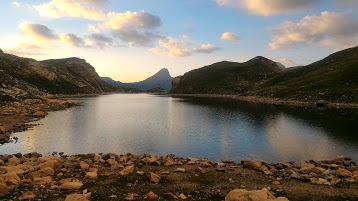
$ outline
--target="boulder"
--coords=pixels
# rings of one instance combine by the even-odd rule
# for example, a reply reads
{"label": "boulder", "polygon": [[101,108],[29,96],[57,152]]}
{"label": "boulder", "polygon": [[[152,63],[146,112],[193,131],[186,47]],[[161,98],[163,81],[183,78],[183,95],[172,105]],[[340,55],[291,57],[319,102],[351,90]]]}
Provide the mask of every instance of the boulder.
{"label": "boulder", "polygon": [[6,131],[6,130],[5,126],[0,126],[0,134],[4,134]]}
{"label": "boulder", "polygon": [[261,190],[248,191],[244,189],[238,189],[230,191],[228,195],[225,197],[225,201],[288,201],[288,199],[283,197],[276,198],[270,193],[268,189],[264,188]]}
{"label": "boulder", "polygon": [[82,161],[79,163],[81,170],[88,170],[90,166],[88,166],[90,165],[85,162]]}
{"label": "boulder", "polygon": [[31,115],[33,116],[32,117],[38,118],[45,117],[46,116],[46,112],[42,111],[37,111]]}
{"label": "boulder", "polygon": [[173,171],[178,172],[185,172],[186,171],[185,168],[177,168]]}
{"label": "boulder", "polygon": [[36,197],[34,193],[30,191],[26,192],[24,192],[19,199],[22,200],[32,200]]}
{"label": "boulder", "polygon": [[17,187],[21,184],[21,180],[19,176],[13,173],[8,173],[0,175],[0,195],[5,195],[10,191]]}
{"label": "boulder", "polygon": [[133,165],[129,166],[128,166],[124,168],[124,169],[119,172],[120,175],[127,175],[133,173],[135,168],[134,167]]}
{"label": "boulder", "polygon": [[10,166],[15,166],[21,163],[21,160],[18,158],[14,156],[15,157],[13,157],[9,159],[8,158],[8,163],[6,163]]}
{"label": "boulder", "polygon": [[318,100],[316,104],[317,107],[325,107],[328,103],[328,101],[324,100]]}
{"label": "boulder", "polygon": [[53,180],[52,177],[48,176],[44,177],[39,177],[33,178],[33,184],[41,185],[50,184],[54,181]]}
{"label": "boulder", "polygon": [[351,172],[348,170],[344,168],[339,168],[336,173],[337,173],[337,176],[340,177],[347,177],[345,178],[353,176],[352,172]]}
{"label": "boulder", "polygon": [[157,195],[151,191],[150,192],[146,194],[147,199],[152,200],[156,200],[158,197],[158,195]]}
{"label": "boulder", "polygon": [[303,163],[301,166],[300,170],[299,171],[304,174],[308,174],[313,173],[319,174],[322,172],[318,169],[317,169],[315,165],[310,163]]}
{"label": "boulder", "polygon": [[74,181],[72,182],[66,182],[62,183],[60,187],[58,188],[65,190],[79,190],[83,185],[83,183],[82,182]]}
{"label": "boulder", "polygon": [[150,176],[151,182],[155,183],[159,183],[159,182],[161,178],[159,175],[152,173],[150,173]]}
{"label": "boulder", "polygon": [[91,196],[91,193],[88,193],[84,194],[75,194],[67,195],[65,201],[86,201],[90,200]]}
{"label": "boulder", "polygon": [[93,179],[97,178],[97,172],[86,172],[86,175],[85,176],[89,178]]}

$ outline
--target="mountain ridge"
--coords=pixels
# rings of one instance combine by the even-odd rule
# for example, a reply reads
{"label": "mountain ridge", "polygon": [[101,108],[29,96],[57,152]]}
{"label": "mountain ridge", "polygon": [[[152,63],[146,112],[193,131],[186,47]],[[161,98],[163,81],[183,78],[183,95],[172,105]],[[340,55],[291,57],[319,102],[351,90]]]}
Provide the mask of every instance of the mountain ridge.
{"label": "mountain ridge", "polygon": [[109,77],[101,77],[101,79],[111,85],[116,87],[131,88],[140,89],[138,90],[146,91],[151,90],[155,88],[161,88],[167,91],[170,91],[172,87],[172,78],[167,68],[162,68],[162,69],[157,72],[157,73],[146,79],[142,81],[129,83],[125,83],[118,81],[116,81]]}
{"label": "mountain ridge", "polygon": [[291,100],[307,102],[314,102],[320,100],[325,100],[333,102],[350,103],[358,103],[358,47],[353,47],[332,54],[323,59],[308,65],[299,67],[292,69],[283,69],[280,63],[272,61],[263,57],[259,56],[242,63],[222,61],[210,65],[195,69],[173,79],[173,88],[171,93],[176,94],[221,94],[247,96],[261,97],[266,98],[278,98],[284,100]]}

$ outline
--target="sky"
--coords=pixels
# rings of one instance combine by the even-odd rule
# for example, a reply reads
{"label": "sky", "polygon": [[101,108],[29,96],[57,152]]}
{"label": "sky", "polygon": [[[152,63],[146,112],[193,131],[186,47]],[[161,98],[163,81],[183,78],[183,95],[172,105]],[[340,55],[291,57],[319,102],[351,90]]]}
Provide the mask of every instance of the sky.
{"label": "sky", "polygon": [[107,76],[122,82],[140,81],[154,74],[162,68],[167,68],[173,78],[191,70],[224,60],[239,62],[244,62],[256,56],[263,56],[283,64],[287,67],[310,64],[327,56],[333,52],[358,45],[358,12],[358,0],[353,0],[1,0],[0,5],[1,18],[0,47],[4,52],[40,60],[73,57],[83,58],[94,67],[100,76]]}

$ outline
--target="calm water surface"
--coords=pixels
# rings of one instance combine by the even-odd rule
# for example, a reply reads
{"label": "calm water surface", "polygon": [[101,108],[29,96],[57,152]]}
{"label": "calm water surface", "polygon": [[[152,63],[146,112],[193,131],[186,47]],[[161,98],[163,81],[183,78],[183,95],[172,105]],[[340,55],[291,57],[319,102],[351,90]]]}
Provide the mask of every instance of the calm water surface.
{"label": "calm water surface", "polygon": [[121,154],[130,153],[140,154],[145,153],[162,155],[173,154],[183,157],[205,157],[213,160],[230,159],[237,161],[245,159],[262,159],[269,162],[314,160],[331,159],[338,155],[348,156],[358,163],[358,134],[357,117],[334,111],[318,111],[314,109],[290,108],[213,99],[187,99],[141,94],[118,94],[95,97],[78,98],[84,104],[62,111],[52,112],[45,118],[35,123],[41,124],[33,129],[12,135],[20,138],[16,144],[7,144],[0,147],[0,154],[23,153],[35,151],[44,154],[63,151],[67,154],[116,152]]}

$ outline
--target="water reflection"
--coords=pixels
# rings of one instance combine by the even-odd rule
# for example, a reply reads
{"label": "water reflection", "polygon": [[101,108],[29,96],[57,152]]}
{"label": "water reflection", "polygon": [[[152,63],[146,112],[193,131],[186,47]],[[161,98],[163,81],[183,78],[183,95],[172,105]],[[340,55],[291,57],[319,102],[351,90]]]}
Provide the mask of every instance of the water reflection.
{"label": "water reflection", "polygon": [[328,111],[317,111],[310,109],[279,107],[268,105],[242,103],[235,101],[215,99],[187,99],[141,94],[120,94],[79,99],[83,102],[83,106],[76,107],[63,111],[53,112],[46,118],[39,121],[42,125],[36,127],[32,130],[16,134],[20,139],[18,143],[0,146],[0,153],[12,153],[37,151],[44,154],[63,151],[67,154],[111,152],[126,153],[173,154],[184,157],[207,157],[214,160],[229,158],[238,161],[245,159],[262,159],[273,162],[280,161],[293,161],[329,159],[339,155],[349,156],[358,162],[358,137],[354,133],[357,129],[355,112],[350,111],[346,112]]}

